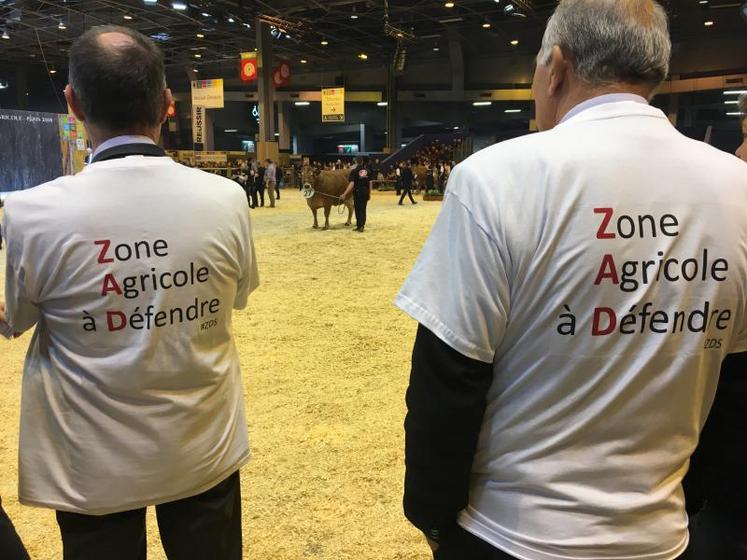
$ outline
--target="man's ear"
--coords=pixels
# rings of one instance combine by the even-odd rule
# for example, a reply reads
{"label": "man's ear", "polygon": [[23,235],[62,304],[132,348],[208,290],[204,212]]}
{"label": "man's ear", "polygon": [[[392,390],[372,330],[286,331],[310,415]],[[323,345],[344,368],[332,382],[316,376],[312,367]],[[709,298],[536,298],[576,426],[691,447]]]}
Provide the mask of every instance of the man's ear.
{"label": "man's ear", "polygon": [[68,84],[64,90],[64,96],[70,111],[75,117],[79,121],[84,122],[86,121],[86,117],[82,111],[76,95],[70,84]]}
{"label": "man's ear", "polygon": [[561,48],[557,45],[553,47],[551,57],[548,66],[549,66],[548,95],[552,97],[556,96],[566,83],[569,77],[569,73],[571,66],[570,61]]}
{"label": "man's ear", "polygon": [[162,111],[161,124],[163,124],[167,121],[168,117],[168,112],[169,108],[172,104],[174,102],[172,93],[170,88],[165,88],[163,95],[163,104]]}

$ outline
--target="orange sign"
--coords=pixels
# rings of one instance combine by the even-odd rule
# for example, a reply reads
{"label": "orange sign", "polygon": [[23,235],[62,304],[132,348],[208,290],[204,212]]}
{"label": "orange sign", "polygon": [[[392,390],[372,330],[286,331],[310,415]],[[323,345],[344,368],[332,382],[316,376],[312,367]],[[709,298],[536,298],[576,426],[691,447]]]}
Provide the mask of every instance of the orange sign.
{"label": "orange sign", "polygon": [[175,102],[172,102],[169,106],[167,110],[167,117],[170,118],[174,118],[176,115]]}

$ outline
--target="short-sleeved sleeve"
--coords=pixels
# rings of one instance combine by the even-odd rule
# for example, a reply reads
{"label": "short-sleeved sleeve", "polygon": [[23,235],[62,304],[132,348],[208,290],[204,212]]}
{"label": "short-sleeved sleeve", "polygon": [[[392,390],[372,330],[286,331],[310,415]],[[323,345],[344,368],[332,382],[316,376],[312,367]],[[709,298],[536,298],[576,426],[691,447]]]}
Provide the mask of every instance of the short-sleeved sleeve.
{"label": "short-sleeved sleeve", "polygon": [[348,179],[349,182],[355,182],[356,178],[356,169],[352,169],[350,173]]}
{"label": "short-sleeved sleeve", "polygon": [[259,275],[255,250],[253,241],[251,224],[249,219],[248,212],[242,212],[240,216],[241,226],[241,232],[239,242],[239,255],[240,271],[236,296],[233,308],[239,310],[243,309],[247,306],[249,295],[259,287]]}
{"label": "short-sleeved sleeve", "polygon": [[21,333],[31,329],[38,321],[40,317],[40,310],[38,306],[38,300],[33,287],[33,279],[29,277],[29,269],[25,262],[29,256],[24,254],[23,243],[20,237],[22,233],[16,229],[12,219],[12,213],[10,207],[6,204],[3,227],[3,236],[7,243],[5,286],[6,319],[8,324],[14,332]]}
{"label": "short-sleeved sleeve", "polygon": [[[442,210],[415,266],[396,299],[397,306],[461,354],[483,362],[492,363],[505,332],[510,306],[510,285],[500,246],[478,223],[459,197],[452,192],[447,196]],[[451,188],[456,181],[469,180],[456,172],[452,175]]]}

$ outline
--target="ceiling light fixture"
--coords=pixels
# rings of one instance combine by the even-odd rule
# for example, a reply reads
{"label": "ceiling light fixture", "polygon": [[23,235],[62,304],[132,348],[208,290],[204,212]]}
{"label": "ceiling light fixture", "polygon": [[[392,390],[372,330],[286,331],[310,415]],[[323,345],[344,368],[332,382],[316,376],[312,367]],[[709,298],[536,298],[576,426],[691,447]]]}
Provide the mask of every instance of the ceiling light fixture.
{"label": "ceiling light fixture", "polygon": [[741,112],[740,112],[727,112],[726,115],[729,116],[741,116],[745,114]]}
{"label": "ceiling light fixture", "polygon": [[152,5],[157,4],[158,0],[144,0],[144,4],[148,5]]}
{"label": "ceiling light fixture", "polygon": [[453,130],[459,130],[460,127],[458,126],[453,126]]}
{"label": "ceiling light fixture", "polygon": [[302,64],[307,64],[308,62],[308,60],[306,59],[301,59],[300,62]]}
{"label": "ceiling light fixture", "polygon": [[731,91],[724,91],[723,94],[726,95],[740,95],[747,94],[747,90],[733,90]]}
{"label": "ceiling light fixture", "polygon": [[326,46],[330,43],[326,40],[323,40],[319,43],[323,46]]}
{"label": "ceiling light fixture", "polygon": [[386,107],[388,106],[388,102],[384,101],[380,102],[377,102],[377,106],[382,107]]}
{"label": "ceiling light fixture", "polygon": [[1,38],[5,40],[9,40],[10,38],[9,34],[8,34],[7,30],[3,30],[3,32]]}
{"label": "ceiling light fixture", "polygon": [[445,8],[453,8],[455,7],[455,3],[453,2],[446,2],[444,5]]}
{"label": "ceiling light fixture", "polygon": [[226,129],[225,128],[224,133],[235,133],[239,131],[236,129]]}
{"label": "ceiling light fixture", "polygon": [[473,106],[478,107],[482,107],[489,106],[493,105],[491,101],[475,101],[474,103],[473,101]]}
{"label": "ceiling light fixture", "polygon": [[197,58],[202,58],[202,55],[200,54],[195,54],[194,57]]}
{"label": "ceiling light fixture", "polygon": [[54,74],[58,71],[53,67],[49,69],[49,74]]}
{"label": "ceiling light fixture", "polygon": [[198,38],[204,38],[204,34],[202,33],[197,33],[196,36]]}
{"label": "ceiling light fixture", "polygon": [[187,4],[183,2],[172,2],[172,8],[175,10],[182,11],[187,10]]}
{"label": "ceiling light fixture", "polygon": [[66,26],[61,20],[58,25],[58,29],[60,30],[64,30],[68,28]]}
{"label": "ceiling light fixture", "polygon": [[729,105],[737,105],[739,102],[736,100],[732,100],[730,101],[725,101],[724,104]]}
{"label": "ceiling light fixture", "polygon": [[435,52],[439,52],[440,50],[440,48],[438,47],[433,47],[433,51]]}
{"label": "ceiling light fixture", "polygon": [[299,107],[309,106],[311,102],[307,101],[296,101],[294,104]]}
{"label": "ceiling light fixture", "polygon": [[709,27],[714,25],[714,22],[712,20],[708,20],[704,22],[704,26]]}
{"label": "ceiling light fixture", "polygon": [[210,14],[206,12],[201,12],[201,15],[204,17],[210,17]]}
{"label": "ceiling light fixture", "polygon": [[234,23],[235,21],[233,17],[230,17],[227,19],[228,23]]}
{"label": "ceiling light fixture", "polygon": [[195,73],[198,73],[199,71],[198,69],[194,68],[191,70]]}
{"label": "ceiling light fixture", "polygon": [[510,40],[510,44],[513,46],[517,46],[519,43],[519,41],[515,39],[511,41]]}
{"label": "ceiling light fixture", "polygon": [[368,59],[368,55],[364,53],[360,53],[358,56],[358,58],[362,60],[366,60]]}
{"label": "ceiling light fixture", "polygon": [[134,18],[131,15],[127,14],[126,13],[123,17],[123,19],[127,20],[131,20]]}
{"label": "ceiling light fixture", "polygon": [[520,109],[507,109],[503,112],[508,113],[520,113],[523,111]]}
{"label": "ceiling light fixture", "polygon": [[482,24],[482,28],[483,28],[487,29],[491,27],[491,24],[487,22],[486,22]]}

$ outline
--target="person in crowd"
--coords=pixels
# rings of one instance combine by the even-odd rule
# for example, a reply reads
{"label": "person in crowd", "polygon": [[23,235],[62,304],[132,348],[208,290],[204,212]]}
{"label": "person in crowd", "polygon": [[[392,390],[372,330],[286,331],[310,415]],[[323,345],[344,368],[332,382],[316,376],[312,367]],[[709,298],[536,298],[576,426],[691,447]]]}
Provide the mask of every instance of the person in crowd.
{"label": "person in crowd", "polygon": [[437,171],[438,179],[438,191],[443,195],[447,179],[445,169],[445,161],[440,161],[438,165]]}
{"label": "person in crowd", "polygon": [[363,157],[356,160],[356,166],[350,170],[348,187],[341,197],[344,202],[353,191],[355,212],[356,218],[356,226],[355,231],[363,233],[365,228],[367,217],[367,206],[371,196],[371,183],[373,176],[370,166],[370,161],[368,157]]}
{"label": "person in crowd", "polygon": [[434,168],[429,162],[426,167],[425,188],[427,192],[435,190]]}
{"label": "person in crowd", "polygon": [[[646,102],[668,74],[671,47],[666,12],[655,0],[561,0],[545,31],[533,82],[539,133],[504,142],[478,152],[452,170],[442,211],[420,256],[396,301],[399,307],[419,322],[407,395],[405,514],[427,537],[438,560],[677,558],[687,552],[688,530],[682,482],[714,396],[721,364],[727,354],[747,351],[747,230],[747,166],[736,158],[680,134],[661,111]],[[691,265],[706,254],[711,263],[695,279]]]}
{"label": "person in crowd", "polygon": [[[716,559],[747,560],[747,450],[744,444],[747,439],[747,417],[744,413],[744,404],[747,400],[747,353],[729,355],[723,362],[717,392],[711,412],[701,435],[699,445],[694,454],[684,484],[688,512],[691,517],[691,547],[693,560],[711,560]],[[747,94],[739,99],[742,131],[744,139],[736,153],[739,158],[747,162]]]}
{"label": "person in crowd", "polygon": [[[163,54],[151,40],[134,30],[116,25],[91,28],[74,41],[69,54],[69,83],[64,92],[69,109],[84,125],[95,154],[84,172],[8,196],[3,222],[8,242],[4,325],[18,334],[35,328],[24,366],[19,457],[19,498],[22,503],[56,510],[65,560],[129,560],[146,558],[146,507],[155,505],[162,543],[169,559],[217,558],[239,560],[243,557],[239,470],[250,458],[239,358],[232,335],[232,310],[244,308],[259,279],[245,194],[232,180],[178,165],[157,144],[172,97],[166,86]],[[199,216],[200,228],[183,228]]]}
{"label": "person in crowd", "polygon": [[265,207],[265,179],[266,167],[262,165],[262,162],[258,160],[255,176],[255,207]]}
{"label": "person in crowd", "polygon": [[412,195],[412,190],[415,179],[411,164],[407,161],[401,170],[401,186],[402,190],[398,205],[402,205],[405,197],[408,196],[413,206],[417,204]]}
{"label": "person in crowd", "polygon": [[400,196],[402,189],[402,172],[403,166],[402,161],[396,165],[395,170],[395,184],[396,196]]}
{"label": "person in crowd", "polygon": [[268,158],[265,161],[265,169],[264,180],[267,193],[269,200],[269,208],[275,208],[275,201],[276,197],[275,195],[277,179],[276,174],[276,166],[272,160]]}

